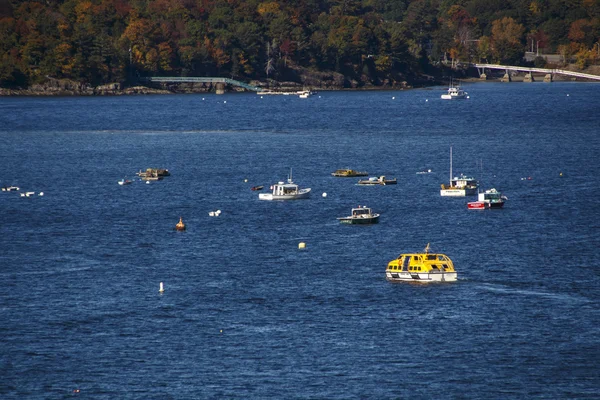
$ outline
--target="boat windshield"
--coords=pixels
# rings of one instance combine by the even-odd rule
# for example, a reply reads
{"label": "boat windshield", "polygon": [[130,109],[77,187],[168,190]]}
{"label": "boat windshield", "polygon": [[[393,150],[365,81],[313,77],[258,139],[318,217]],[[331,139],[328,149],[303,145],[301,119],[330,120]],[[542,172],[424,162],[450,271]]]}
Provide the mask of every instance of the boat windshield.
{"label": "boat windshield", "polygon": [[362,209],[357,209],[353,210],[353,215],[368,215],[370,212],[370,210],[365,208],[360,208]]}

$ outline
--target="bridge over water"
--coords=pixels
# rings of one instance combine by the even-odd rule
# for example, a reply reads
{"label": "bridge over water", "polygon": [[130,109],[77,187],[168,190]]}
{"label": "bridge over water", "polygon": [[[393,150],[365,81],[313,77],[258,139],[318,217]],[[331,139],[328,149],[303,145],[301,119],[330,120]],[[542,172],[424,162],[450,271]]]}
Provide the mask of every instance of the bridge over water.
{"label": "bridge over water", "polygon": [[232,79],[219,77],[150,77],[146,78],[142,78],[143,81],[155,83],[216,83],[229,84],[229,85],[241,87],[248,90],[257,92],[263,90],[259,87],[247,84],[243,82]]}
{"label": "bridge over water", "polygon": [[485,73],[485,69],[506,70],[505,78],[510,80],[509,71],[527,72],[530,79],[533,80],[532,73],[541,73],[546,74],[545,80],[552,81],[552,76],[557,74],[562,75],[585,79],[595,80],[600,81],[600,76],[598,75],[588,74],[564,70],[556,69],[535,68],[529,67],[492,64],[470,64],[477,68],[480,76]]}

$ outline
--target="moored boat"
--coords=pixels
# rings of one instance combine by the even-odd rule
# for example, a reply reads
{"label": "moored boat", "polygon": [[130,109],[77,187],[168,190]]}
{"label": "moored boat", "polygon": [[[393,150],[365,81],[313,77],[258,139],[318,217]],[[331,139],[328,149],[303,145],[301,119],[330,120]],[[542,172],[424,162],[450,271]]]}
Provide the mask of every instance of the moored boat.
{"label": "moored boat", "polygon": [[478,193],[478,200],[474,202],[467,203],[468,209],[498,209],[503,207],[505,202],[507,198],[494,188]]}
{"label": "moored boat", "polygon": [[380,214],[372,212],[372,209],[365,206],[359,206],[356,208],[352,208],[352,215],[345,217],[338,217],[339,222],[345,224],[373,224],[378,223],[379,218]]}
{"label": "moored boat", "polygon": [[395,259],[389,262],[386,269],[386,280],[393,282],[451,282],[457,280],[457,273],[454,268],[453,262],[447,255],[439,253],[429,253],[430,247],[428,243],[423,253],[412,253],[402,254]]}
{"label": "moored boat", "polygon": [[291,170],[288,178],[287,183],[281,181],[271,186],[272,193],[259,193],[259,200],[290,200],[305,199],[310,197],[310,193],[311,189],[307,188],[301,189],[298,185],[293,182],[292,177]]}
{"label": "moored boat", "polygon": [[265,187],[261,185],[262,186],[254,186],[250,189],[253,191],[259,191],[263,189]]}
{"label": "moored boat", "polygon": [[478,181],[471,177],[466,176],[462,174],[456,177],[452,177],[452,147],[450,147],[450,181],[449,185],[441,184],[440,196],[444,196],[457,197],[462,197],[470,195],[476,195],[478,186]]}
{"label": "moored boat", "polygon": [[368,172],[362,172],[350,169],[339,169],[334,172],[331,175],[335,177],[355,177],[368,176]]}
{"label": "moored boat", "polygon": [[458,86],[455,86],[451,83],[447,91],[447,93],[441,95],[441,99],[452,100],[458,100],[467,99],[469,98],[468,93]]}
{"label": "moored boat", "polygon": [[397,178],[392,179],[388,179],[387,180],[385,176],[381,176],[377,177],[371,177],[365,180],[360,180],[358,181],[358,185],[386,185],[397,184]]}
{"label": "moored boat", "polygon": [[124,178],[119,181],[118,182],[119,185],[128,185],[132,183],[132,181]]}

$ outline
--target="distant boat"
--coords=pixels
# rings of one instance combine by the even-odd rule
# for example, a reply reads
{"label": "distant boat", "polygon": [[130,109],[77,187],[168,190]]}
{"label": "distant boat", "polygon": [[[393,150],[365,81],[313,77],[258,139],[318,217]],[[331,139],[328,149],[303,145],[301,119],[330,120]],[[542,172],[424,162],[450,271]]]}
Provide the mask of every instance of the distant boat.
{"label": "distant boat", "polygon": [[281,181],[271,186],[272,193],[263,193],[259,194],[259,200],[290,200],[305,199],[310,197],[311,188],[300,189],[298,185],[293,182],[291,170],[288,178],[287,183]]}
{"label": "distant boat", "polygon": [[452,175],[452,147],[450,147],[450,181],[449,185],[442,184],[441,186],[440,195],[443,196],[458,197],[462,197],[470,195],[474,195],[477,193],[478,183],[474,178],[466,176],[462,174],[460,176],[454,177]]}
{"label": "distant boat", "polygon": [[250,189],[253,191],[259,191],[263,189],[265,187],[263,186],[254,186]]}
{"label": "distant boat", "polygon": [[355,177],[368,176],[368,172],[360,172],[355,170],[349,169],[339,169],[335,171],[331,174],[331,175],[335,177]]}
{"label": "distant boat", "polygon": [[396,178],[392,179],[388,179],[387,180],[385,176],[382,176],[378,177],[371,177],[366,180],[360,180],[358,181],[358,185],[388,185],[397,184],[397,180]]}
{"label": "distant boat", "polygon": [[132,183],[132,181],[124,178],[124,179],[119,180],[118,183],[120,185],[128,185]]}
{"label": "distant boat", "polygon": [[447,93],[441,95],[441,99],[452,100],[468,99],[469,97],[467,92],[466,92],[458,86],[455,86],[451,83],[450,87],[448,88]]}
{"label": "distant boat", "polygon": [[482,192],[478,193],[478,201],[472,202],[467,203],[468,209],[498,209],[503,207],[505,202],[508,199],[495,189],[493,188]]}
{"label": "distant boat", "polygon": [[343,224],[374,224],[378,223],[379,218],[380,214],[372,212],[371,208],[364,206],[360,206],[356,208],[352,208],[352,215],[346,217],[342,217],[336,218]]}

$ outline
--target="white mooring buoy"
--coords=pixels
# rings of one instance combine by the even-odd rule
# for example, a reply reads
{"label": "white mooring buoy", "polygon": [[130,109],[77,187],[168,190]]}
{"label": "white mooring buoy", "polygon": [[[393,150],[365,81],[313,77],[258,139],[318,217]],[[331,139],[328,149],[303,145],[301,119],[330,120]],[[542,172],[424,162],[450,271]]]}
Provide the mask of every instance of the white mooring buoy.
{"label": "white mooring buoy", "polygon": [[164,287],[163,282],[160,282],[159,287],[159,293],[163,293],[164,291]]}
{"label": "white mooring buoy", "polygon": [[323,192],[322,195],[323,198],[326,198],[327,197],[327,193],[325,192]]}

